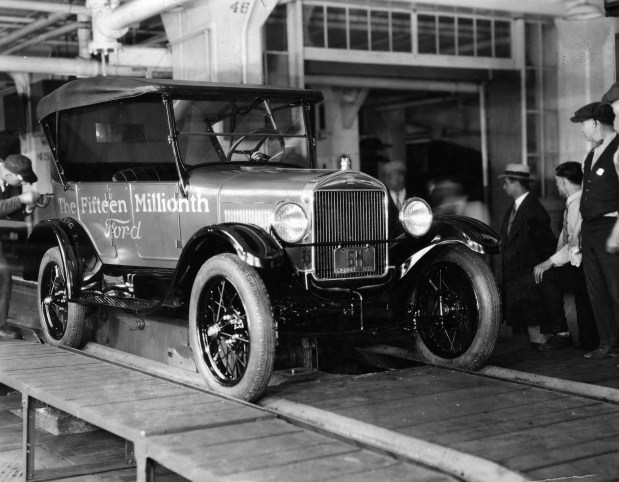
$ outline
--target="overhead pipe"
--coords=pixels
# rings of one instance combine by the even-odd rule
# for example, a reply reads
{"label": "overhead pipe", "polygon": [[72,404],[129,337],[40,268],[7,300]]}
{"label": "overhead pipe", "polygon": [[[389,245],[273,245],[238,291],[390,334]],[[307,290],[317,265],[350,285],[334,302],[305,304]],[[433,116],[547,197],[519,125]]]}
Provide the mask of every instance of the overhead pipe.
{"label": "overhead pipe", "polygon": [[70,14],[66,13],[55,13],[46,18],[40,19],[7,35],[0,38],[0,46],[9,44],[32,33],[54,24],[65,20]]}
{"label": "overhead pipe", "polygon": [[[74,59],[64,58],[32,57],[25,57],[13,55],[0,55],[0,64],[4,72],[26,72],[30,73],[64,75],[82,77],[90,77],[103,75],[102,66],[98,61],[78,58]],[[133,66],[106,65],[106,74],[114,76],[145,77],[146,73],[146,68],[141,68],[137,69]]]}
{"label": "overhead pipe", "polygon": [[106,11],[102,16],[101,21],[101,26],[107,30],[113,31],[117,31],[136,23],[156,15],[194,0],[134,0],[127,3],[122,4],[115,9]]}
{"label": "overhead pipe", "polygon": [[83,6],[63,3],[42,2],[26,0],[0,0],[0,8],[34,11],[38,12],[55,13],[77,14],[84,13],[88,13],[88,9]]}
{"label": "overhead pipe", "polygon": [[45,33],[14,46],[2,51],[3,54],[7,54],[15,52],[23,49],[38,43],[41,43],[49,39],[61,36],[68,33],[76,30],[82,26],[82,22],[73,22],[64,26]]}

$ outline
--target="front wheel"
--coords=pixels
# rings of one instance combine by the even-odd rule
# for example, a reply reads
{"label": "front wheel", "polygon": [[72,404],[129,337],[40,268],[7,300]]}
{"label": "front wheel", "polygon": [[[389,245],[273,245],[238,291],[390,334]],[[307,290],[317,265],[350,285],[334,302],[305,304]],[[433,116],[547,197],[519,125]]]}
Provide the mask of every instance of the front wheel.
{"label": "front wheel", "polygon": [[263,281],[255,270],[241,261],[235,254],[220,254],[206,261],[197,274],[192,290],[189,309],[189,340],[197,367],[209,388],[219,393],[249,401],[257,400],[265,390],[273,369],[275,350],[275,332],[270,301]]}
{"label": "front wheel", "polygon": [[67,277],[64,271],[63,264],[59,248],[55,247],[48,250],[44,255],[40,265],[38,279],[38,308],[43,337],[46,343],[53,346],[63,346],[81,348],[85,341],[86,329],[86,308],[80,304],[69,302],[66,281]]}
{"label": "front wheel", "polygon": [[453,367],[476,370],[482,366],[492,353],[498,335],[501,308],[499,292],[492,272],[483,259],[466,248],[457,246],[447,248],[425,263],[417,279],[410,299],[416,331],[415,345],[422,358],[431,363]]}

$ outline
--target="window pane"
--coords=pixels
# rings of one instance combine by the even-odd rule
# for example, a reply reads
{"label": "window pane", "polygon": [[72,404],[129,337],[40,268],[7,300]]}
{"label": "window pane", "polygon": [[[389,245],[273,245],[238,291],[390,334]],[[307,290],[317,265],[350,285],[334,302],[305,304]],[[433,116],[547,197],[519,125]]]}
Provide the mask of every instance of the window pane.
{"label": "window pane", "polygon": [[392,15],[392,34],[393,52],[412,52],[411,21],[410,14],[395,12]]}
{"label": "window pane", "polygon": [[488,57],[492,56],[492,40],[491,27],[492,25],[490,20],[486,20],[478,19],[476,23],[477,25],[477,56],[483,56]]}
{"label": "window pane", "polygon": [[389,40],[389,13],[385,11],[379,11],[371,10],[371,50],[378,51],[390,51]]}
{"label": "window pane", "polygon": [[499,58],[511,58],[511,26],[510,22],[502,21],[495,21],[494,25],[495,31],[495,56]]}
{"label": "window pane", "polygon": [[280,5],[275,8],[265,24],[266,38],[266,51],[277,51],[284,52],[288,50],[287,43],[286,12],[286,5]]}
{"label": "window pane", "polygon": [[368,11],[361,9],[349,9],[350,35],[350,49],[369,50],[368,33]]}
{"label": "window pane", "polygon": [[541,62],[540,55],[541,46],[540,41],[538,24],[527,22],[525,25],[525,44],[526,66],[540,66]]}
{"label": "window pane", "polygon": [[452,17],[439,16],[439,54],[446,55],[455,55],[455,19]]}
{"label": "window pane", "polygon": [[340,48],[344,49],[347,48],[346,35],[346,10],[343,8],[327,7],[327,48]]}
{"label": "window pane", "polygon": [[290,86],[291,84],[288,66],[288,54],[266,54],[267,72],[267,76],[268,84],[278,86]]}
{"label": "window pane", "polygon": [[475,45],[474,41],[475,39],[473,25],[473,19],[469,18],[458,18],[458,55],[465,56],[475,56]]}
{"label": "window pane", "polygon": [[527,114],[527,152],[530,154],[539,154],[539,148],[538,135],[539,137],[538,128],[539,123],[538,120],[538,114],[534,113],[535,114]]}
{"label": "window pane", "polygon": [[536,96],[537,88],[537,78],[538,74],[536,70],[527,67],[526,74],[526,109],[530,111],[531,110],[538,110],[537,94]]}
{"label": "window pane", "polygon": [[437,54],[436,37],[436,17],[428,15],[418,15],[418,37],[419,53],[433,54]]}
{"label": "window pane", "polygon": [[321,6],[309,6],[303,5],[303,22],[306,27],[304,30],[304,46],[311,47],[325,47],[324,28],[324,8]]}

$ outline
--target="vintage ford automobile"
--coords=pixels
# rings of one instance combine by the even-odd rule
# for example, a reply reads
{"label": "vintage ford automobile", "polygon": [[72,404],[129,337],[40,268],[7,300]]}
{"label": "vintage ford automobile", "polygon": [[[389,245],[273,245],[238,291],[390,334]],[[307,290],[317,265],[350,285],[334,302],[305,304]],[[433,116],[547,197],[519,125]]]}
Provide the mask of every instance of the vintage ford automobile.
{"label": "vintage ford automobile", "polygon": [[346,336],[362,332],[374,333],[398,329],[427,362],[469,369],[480,368],[493,350],[500,319],[500,300],[495,280],[482,255],[498,253],[499,236],[484,224],[469,218],[452,216],[434,217],[425,200],[409,198],[398,213],[381,181],[351,169],[346,161],[339,170],[316,169],[313,107],[324,99],[320,91],[165,80],[100,77],[71,81],[38,102],[37,115],[54,156],[53,194],[28,240],[24,279],[38,281],[38,302],[43,336],[48,344],[80,347],[87,341],[85,323],[88,308],[97,305],[146,314],[165,309],[181,310],[187,322],[189,344],[197,367],[211,390],[251,401],[261,396],[274,369],[277,347],[305,333]]}

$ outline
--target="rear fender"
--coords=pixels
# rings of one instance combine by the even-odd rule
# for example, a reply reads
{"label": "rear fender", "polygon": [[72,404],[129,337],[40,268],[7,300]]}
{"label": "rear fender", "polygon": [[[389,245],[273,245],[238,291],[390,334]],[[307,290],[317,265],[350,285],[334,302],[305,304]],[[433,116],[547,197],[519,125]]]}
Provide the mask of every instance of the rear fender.
{"label": "rear fender", "polygon": [[78,252],[85,254],[90,260],[97,259],[95,252],[87,236],[79,224],[70,218],[44,220],[36,225],[29,237],[27,242],[23,278],[34,281],[38,279],[39,266],[46,251],[54,246],[59,248],[66,280],[67,293],[70,300],[79,297],[81,286],[81,269]]}
{"label": "rear fender", "polygon": [[398,269],[400,278],[404,277],[411,269],[417,263],[432,250],[439,246],[454,244],[463,245],[480,254],[498,254],[500,250],[500,236],[484,223],[472,218],[461,216],[436,216],[428,233],[419,240],[428,242],[425,247],[417,251],[403,262]]}

